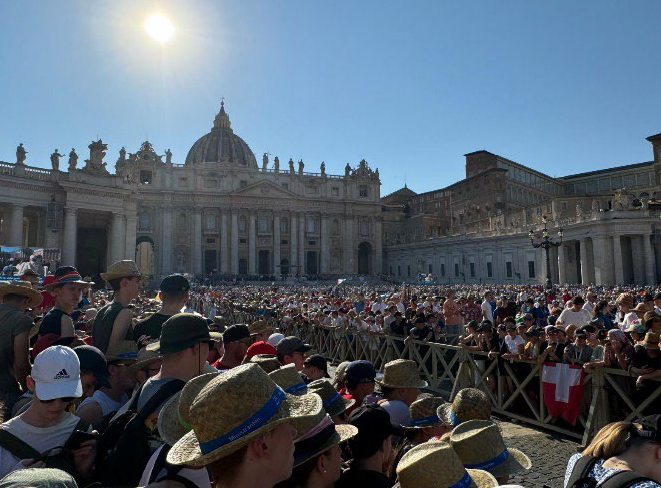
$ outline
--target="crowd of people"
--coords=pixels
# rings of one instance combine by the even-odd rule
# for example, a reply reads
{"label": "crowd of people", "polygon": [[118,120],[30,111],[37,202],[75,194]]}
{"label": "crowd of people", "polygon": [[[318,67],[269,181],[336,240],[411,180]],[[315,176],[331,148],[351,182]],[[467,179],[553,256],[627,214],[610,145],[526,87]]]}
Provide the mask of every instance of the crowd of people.
{"label": "crowd of people", "polygon": [[[505,487],[511,478],[534,467],[527,453],[507,445],[491,413],[491,404],[486,392],[472,387],[459,390],[450,404],[429,390],[414,361],[400,358],[380,365],[381,374],[369,360],[344,361],[333,372],[325,358],[301,337],[282,332],[313,327],[361,335],[377,343],[386,335],[427,342],[453,342],[485,354],[485,361],[513,361],[524,366],[541,361],[569,362],[587,368],[605,367],[625,369],[643,392],[647,381],[660,376],[661,296],[654,289],[570,287],[549,291],[533,286],[487,287],[399,286],[363,286],[315,284],[289,286],[192,283],[185,275],[166,276],[155,290],[146,289],[143,277],[132,260],[111,264],[96,285],[71,266],[59,267],[51,276],[25,275],[14,281],[0,283],[0,396],[3,415],[0,427],[0,487],[51,486],[292,488],[355,487]],[[602,429],[584,452],[569,459],[565,487],[606,486],[661,487],[661,415],[653,415],[636,422],[616,422]]]}

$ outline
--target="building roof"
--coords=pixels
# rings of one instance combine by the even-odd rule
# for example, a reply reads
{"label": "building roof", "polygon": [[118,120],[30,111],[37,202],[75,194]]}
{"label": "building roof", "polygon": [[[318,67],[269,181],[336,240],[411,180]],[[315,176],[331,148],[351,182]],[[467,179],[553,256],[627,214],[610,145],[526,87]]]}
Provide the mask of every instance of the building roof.
{"label": "building roof", "polygon": [[655,164],[652,160],[647,162],[637,163],[626,165],[619,166],[598,170],[583,173],[579,173],[565,176],[558,178],[563,180],[572,179],[610,173],[635,169],[641,168],[647,166]]}

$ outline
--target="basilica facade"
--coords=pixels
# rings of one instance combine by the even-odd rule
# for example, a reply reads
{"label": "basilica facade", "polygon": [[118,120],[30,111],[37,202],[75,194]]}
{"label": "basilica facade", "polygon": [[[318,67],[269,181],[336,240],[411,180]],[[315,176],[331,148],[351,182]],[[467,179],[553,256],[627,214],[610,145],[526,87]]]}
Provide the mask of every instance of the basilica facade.
{"label": "basilica facade", "polygon": [[121,147],[114,174],[107,171],[105,161],[107,146],[101,140],[92,142],[89,157],[79,169],[75,149],[70,153],[68,171],[60,170],[57,150],[51,157],[52,170],[30,166],[21,145],[18,149],[16,163],[0,162],[0,245],[60,250],[59,264],[75,264],[83,274],[95,277],[110,263],[123,259],[137,259],[143,270],[155,278],[174,272],[224,276],[276,275],[343,276],[351,274],[381,274],[382,261],[380,183],[378,170],[372,170],[364,160],[352,167],[348,163],[341,175],[326,174],[324,162],[315,173],[306,170],[304,161],[271,159],[265,154],[259,163],[247,143],[232,130],[229,116],[222,104],[210,131],[195,141],[183,162],[175,163],[169,149],[161,156],[147,140],[134,154]]}

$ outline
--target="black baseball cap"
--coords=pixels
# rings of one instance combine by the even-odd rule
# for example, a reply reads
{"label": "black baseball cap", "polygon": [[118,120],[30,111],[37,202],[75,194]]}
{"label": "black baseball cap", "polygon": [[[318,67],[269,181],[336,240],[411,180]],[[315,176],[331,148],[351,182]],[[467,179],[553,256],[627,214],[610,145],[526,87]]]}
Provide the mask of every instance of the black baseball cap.
{"label": "black baseball cap", "polygon": [[204,342],[211,344],[213,342],[205,318],[199,315],[188,313],[180,313],[174,315],[165,321],[162,327],[161,334],[158,342],[148,345],[149,350],[157,351],[164,355],[171,354],[185,350],[199,343]]}
{"label": "black baseball cap", "polygon": [[303,342],[301,339],[295,336],[288,336],[281,340],[276,347],[277,354],[281,356],[291,355],[296,352],[304,353],[311,350],[312,346]]}
{"label": "black baseball cap", "polygon": [[393,435],[400,437],[404,437],[404,432],[401,426],[391,422],[390,414],[381,406],[365,405],[355,409],[350,415],[348,423],[358,428],[358,433],[354,438],[349,441],[352,451],[365,452],[373,452],[388,436]]}
{"label": "black baseball cap", "polygon": [[164,278],[161,282],[160,287],[161,291],[168,293],[182,292],[190,289],[190,284],[187,278],[181,275],[169,275]]}
{"label": "black baseball cap", "polygon": [[92,373],[95,378],[97,385],[101,387],[111,388],[108,378],[108,372],[107,363],[104,354],[96,347],[88,345],[83,345],[73,348],[73,349],[79,359],[81,372],[83,371]]}
{"label": "black baseball cap", "polygon": [[223,343],[227,343],[236,342],[245,339],[250,338],[251,336],[248,326],[245,324],[235,324],[226,328],[223,334]]}
{"label": "black baseball cap", "polygon": [[329,378],[330,376],[327,370],[327,363],[326,359],[322,356],[318,354],[314,354],[305,359],[304,364],[316,367],[324,372],[324,377]]}
{"label": "black baseball cap", "polygon": [[345,374],[345,381],[352,384],[357,384],[364,381],[374,381],[376,377],[376,372],[372,363],[366,360],[357,360],[352,362],[346,367]]}

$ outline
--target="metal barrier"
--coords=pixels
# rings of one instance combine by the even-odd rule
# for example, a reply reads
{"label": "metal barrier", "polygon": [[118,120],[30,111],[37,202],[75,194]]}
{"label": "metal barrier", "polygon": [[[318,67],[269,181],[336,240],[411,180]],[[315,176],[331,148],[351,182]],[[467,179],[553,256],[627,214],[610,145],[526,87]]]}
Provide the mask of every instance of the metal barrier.
{"label": "metal barrier", "polygon": [[661,398],[661,380],[647,380],[648,385],[644,392],[638,392],[638,396],[645,395],[637,404],[631,394],[633,380],[626,371],[607,368],[595,368],[584,373],[583,404],[575,426],[557,420],[549,415],[544,402],[544,393],[541,377],[542,364],[514,360],[490,359],[487,353],[470,351],[460,346],[432,343],[381,334],[342,330],[335,328],[299,326],[291,322],[287,324],[279,324],[280,331],[286,335],[295,335],[313,346],[315,350],[335,364],[344,361],[363,359],[371,361],[379,371],[387,362],[400,358],[414,360],[418,366],[420,376],[428,382],[430,390],[440,394],[451,400],[459,390],[468,387],[478,388],[486,393],[492,405],[493,412],[508,419],[515,419],[578,439],[584,446],[600,428],[615,419],[630,421],[656,412],[652,411],[656,400]]}

